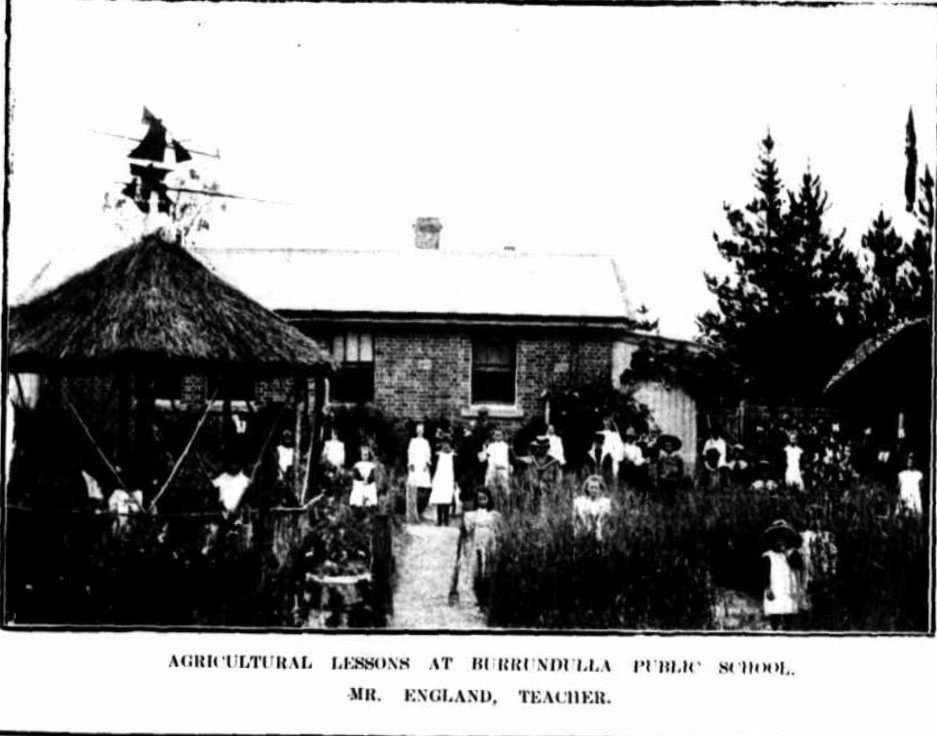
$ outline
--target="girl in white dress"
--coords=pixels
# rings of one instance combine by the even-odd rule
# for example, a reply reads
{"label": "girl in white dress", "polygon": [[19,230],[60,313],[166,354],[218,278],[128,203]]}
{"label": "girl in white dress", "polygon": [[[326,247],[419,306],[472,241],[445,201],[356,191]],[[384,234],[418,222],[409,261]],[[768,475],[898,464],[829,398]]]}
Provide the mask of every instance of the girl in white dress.
{"label": "girl in white dress", "polygon": [[801,472],[801,466],[800,466],[803,450],[799,445],[796,433],[791,432],[789,436],[789,442],[784,448],[786,464],[785,473],[785,484],[790,488],[802,491],[804,490],[804,483]]}
{"label": "girl in white dress", "polygon": [[603,429],[601,432],[603,439],[601,455],[599,462],[600,466],[604,465],[606,458],[610,458],[611,466],[612,479],[617,480],[619,471],[619,467],[625,455],[625,449],[623,441],[619,432],[612,419],[610,417],[603,419]]}
{"label": "girl in white dress", "polygon": [[323,459],[325,463],[327,472],[334,475],[340,473],[344,470],[346,459],[345,446],[338,436],[337,430],[332,428],[330,439],[325,442],[323,450]]}
{"label": "girl in white dress", "polygon": [[765,562],[764,573],[765,590],[763,603],[765,616],[775,630],[789,628],[791,619],[798,614],[803,596],[802,574],[804,565],[800,552],[801,537],[785,520],[777,520],[765,530],[766,541],[769,548],[762,556]]}
{"label": "girl in white dress", "polygon": [[502,518],[500,513],[494,509],[491,492],[483,486],[476,491],[475,510],[464,513],[461,529],[462,549],[459,563],[461,567],[459,581],[460,592],[464,600],[471,600],[468,590],[474,591],[481,606],[487,602],[487,591],[493,559],[497,553],[498,539],[502,526]]}
{"label": "girl in white dress", "polygon": [[451,444],[451,436],[443,435],[440,439],[441,444],[438,452],[435,473],[432,480],[432,491],[428,502],[436,507],[438,526],[448,526],[450,510],[455,494],[454,454]]}
{"label": "girl in white dress", "polygon": [[566,466],[565,453],[562,438],[556,434],[554,425],[550,424],[547,428],[547,437],[549,441],[549,447],[548,454],[559,462],[561,467]]}
{"label": "girl in white dress", "polygon": [[350,505],[354,507],[368,507],[377,505],[377,464],[373,461],[371,447],[363,444],[360,449],[361,458],[352,468],[352,490],[350,498]]}
{"label": "girl in white dress", "polygon": [[591,475],[584,482],[580,494],[575,497],[573,502],[574,520],[574,530],[577,535],[594,535],[597,541],[602,541],[606,523],[611,513],[611,501],[605,493],[605,484],[600,475]]}
{"label": "girl in white dress", "polygon": [[[432,484],[430,473],[431,463],[431,449],[428,441],[424,436],[425,427],[423,423],[418,423],[415,428],[415,435],[410,441],[408,447],[408,476],[406,494],[406,518],[408,523],[418,523],[422,510],[421,505],[425,507],[426,499],[429,495]],[[422,505],[419,499],[424,496]]]}
{"label": "girl in white dress", "polygon": [[923,478],[923,473],[914,467],[915,463],[913,454],[909,454],[906,460],[905,469],[898,474],[899,488],[899,504],[915,515],[922,515],[921,485]]}

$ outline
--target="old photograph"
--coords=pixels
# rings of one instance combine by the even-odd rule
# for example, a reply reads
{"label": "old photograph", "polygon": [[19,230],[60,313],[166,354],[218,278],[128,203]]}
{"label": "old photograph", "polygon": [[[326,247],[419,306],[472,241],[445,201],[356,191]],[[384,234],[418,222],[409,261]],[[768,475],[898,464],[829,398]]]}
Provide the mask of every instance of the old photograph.
{"label": "old photograph", "polygon": [[934,15],[923,7],[607,7],[57,2],[55,23],[38,3],[10,2],[9,140],[4,303],[2,621],[4,629],[478,633],[933,634],[934,273],[937,119]]}

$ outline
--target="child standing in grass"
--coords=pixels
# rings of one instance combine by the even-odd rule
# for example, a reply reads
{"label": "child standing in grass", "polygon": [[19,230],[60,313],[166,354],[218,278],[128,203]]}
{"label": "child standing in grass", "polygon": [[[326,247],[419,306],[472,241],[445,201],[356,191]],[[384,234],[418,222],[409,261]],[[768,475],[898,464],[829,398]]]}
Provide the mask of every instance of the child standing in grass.
{"label": "child standing in grass", "polygon": [[923,472],[915,468],[914,454],[909,453],[906,459],[905,468],[898,474],[899,488],[899,504],[914,515],[922,515],[921,485],[923,478]]}
{"label": "child standing in grass", "polygon": [[573,500],[574,522],[574,529],[577,535],[594,535],[597,542],[603,539],[605,525],[611,513],[611,502],[605,492],[605,483],[600,475],[591,475],[584,482],[580,494]]}
{"label": "child standing in grass", "polygon": [[774,630],[791,628],[791,623],[800,611],[802,597],[802,580],[803,562],[799,549],[802,540],[799,534],[785,520],[777,520],[766,529],[765,536],[768,550],[763,553],[764,565],[764,614]]}
{"label": "child standing in grass", "polygon": [[485,477],[485,485],[490,488],[499,487],[507,487],[510,474],[510,448],[505,440],[503,431],[499,429],[494,429],[491,440],[480,453],[480,459],[487,460],[487,469]]}
{"label": "child standing in grass", "polygon": [[460,533],[462,545],[460,561],[462,568],[460,575],[460,584],[465,587],[464,594],[468,593],[467,586],[472,586],[479,604],[483,606],[487,603],[488,583],[490,578],[492,561],[497,553],[498,539],[502,525],[502,518],[499,512],[495,510],[491,492],[484,486],[475,491],[475,509],[464,514]]}
{"label": "child standing in grass", "polygon": [[801,471],[801,462],[803,451],[798,442],[798,438],[796,432],[789,433],[789,441],[784,449],[786,465],[785,468],[785,483],[789,488],[804,491],[804,483]]}

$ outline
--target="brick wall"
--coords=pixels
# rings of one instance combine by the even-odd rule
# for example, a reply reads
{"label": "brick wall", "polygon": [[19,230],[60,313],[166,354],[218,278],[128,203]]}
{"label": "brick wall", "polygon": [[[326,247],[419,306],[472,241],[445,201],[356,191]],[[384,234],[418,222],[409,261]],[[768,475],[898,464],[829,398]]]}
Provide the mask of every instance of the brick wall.
{"label": "brick wall", "polygon": [[519,407],[527,417],[542,411],[541,392],[551,386],[577,377],[585,379],[601,376],[611,376],[612,338],[597,337],[585,340],[571,336],[549,336],[527,335],[518,339],[518,378],[517,383]]}
{"label": "brick wall", "polygon": [[416,417],[444,415],[457,418],[461,410],[469,406],[471,350],[470,336],[466,333],[413,331],[378,333],[374,334],[375,380],[375,405],[383,411],[393,416]]}
{"label": "brick wall", "polygon": [[[395,331],[374,334],[375,368],[375,405],[390,415],[400,417],[447,416],[456,420],[470,409],[472,333],[447,331]],[[542,410],[541,392],[556,382],[566,380],[571,374],[584,376],[611,375],[611,338],[597,337],[585,340],[562,336],[527,333],[517,334],[517,407],[521,415],[511,418],[510,424],[519,425]]]}
{"label": "brick wall", "polygon": [[[433,330],[388,330],[373,333],[375,368],[375,407],[395,418],[446,417],[457,420],[471,410],[471,381],[472,335],[471,331]],[[517,407],[519,415],[508,418],[507,424],[518,426],[543,410],[541,392],[551,386],[577,375],[585,378],[611,375],[612,359],[612,337],[597,336],[584,339],[568,334],[528,332],[517,334]],[[292,401],[292,377],[257,381],[253,398],[258,403]],[[205,398],[204,378],[188,375],[184,380],[183,393],[188,400],[199,401]]]}

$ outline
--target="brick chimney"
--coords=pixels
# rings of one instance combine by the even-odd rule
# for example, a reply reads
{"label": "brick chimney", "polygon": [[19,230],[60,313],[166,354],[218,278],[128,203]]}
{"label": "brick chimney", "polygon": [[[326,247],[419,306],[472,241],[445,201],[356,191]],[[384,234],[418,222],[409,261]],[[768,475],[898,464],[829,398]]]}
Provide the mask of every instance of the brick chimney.
{"label": "brick chimney", "polygon": [[418,249],[439,250],[440,233],[442,226],[438,218],[432,217],[418,217],[413,227],[415,234],[415,244]]}

